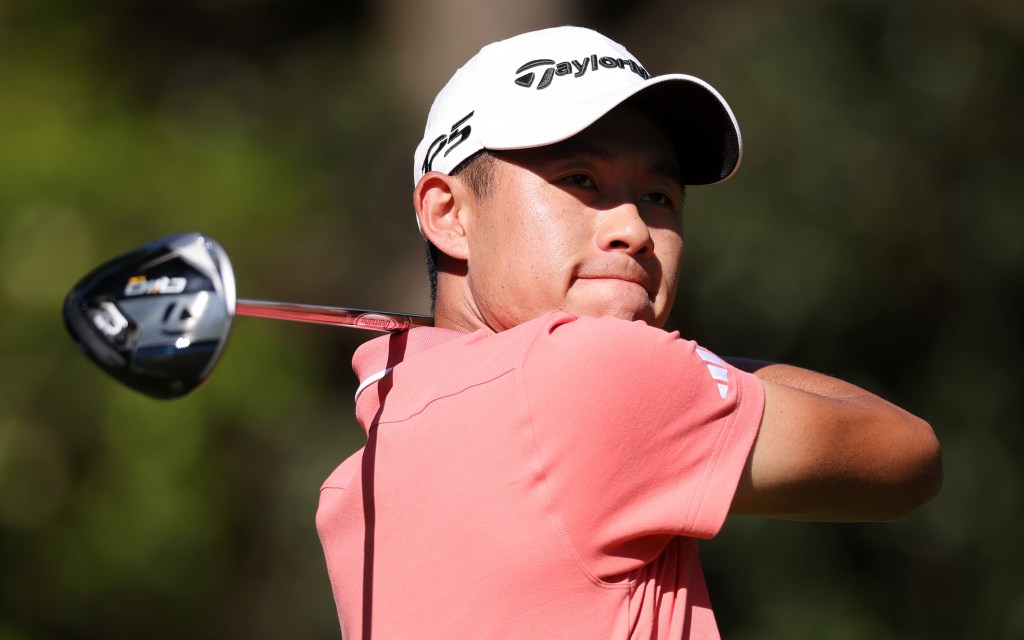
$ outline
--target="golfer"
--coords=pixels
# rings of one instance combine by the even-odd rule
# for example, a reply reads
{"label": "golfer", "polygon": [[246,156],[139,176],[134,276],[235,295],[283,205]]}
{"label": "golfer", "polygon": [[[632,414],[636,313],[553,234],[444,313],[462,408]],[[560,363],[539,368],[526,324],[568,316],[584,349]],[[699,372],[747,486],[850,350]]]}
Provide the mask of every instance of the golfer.
{"label": "golfer", "polygon": [[821,521],[896,520],[935,496],[941,483],[941,450],[928,423],[852,384],[792,366],[727,360],[664,327],[672,308],[684,246],[684,195],[688,186],[721,182],[737,170],[742,143],[733,112],[718,92],[702,80],[686,75],[652,76],[625,48],[588,29],[560,27],[520,35],[485,47],[453,76],[433,104],[414,162],[416,216],[428,248],[436,326],[375,339],[359,348],[352,363],[360,380],[355,412],[367,432],[367,445],[341,464],[323,484],[317,520],[344,638],[716,639],[718,631],[695,542],[716,535],[729,513]]}

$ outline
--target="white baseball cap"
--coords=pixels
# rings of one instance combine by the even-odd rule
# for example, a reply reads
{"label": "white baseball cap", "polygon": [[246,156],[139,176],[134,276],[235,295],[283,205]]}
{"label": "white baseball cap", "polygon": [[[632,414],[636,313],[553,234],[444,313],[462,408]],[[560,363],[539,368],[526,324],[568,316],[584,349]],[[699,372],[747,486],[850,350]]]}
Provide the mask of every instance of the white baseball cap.
{"label": "white baseball cap", "polygon": [[448,174],[467,158],[482,149],[501,150],[532,148],[556,143],[574,136],[627,100],[656,119],[676,147],[684,184],[699,185],[719,182],[733,175],[740,163],[742,147],[738,125],[732,111],[720,94],[706,82],[690,75],[672,74],[654,77],[621,45],[594,31],[580,27],[564,26],[531,32],[488,45],[458,70],[437,96],[430,110],[423,138],[414,154],[414,183],[432,169]]}

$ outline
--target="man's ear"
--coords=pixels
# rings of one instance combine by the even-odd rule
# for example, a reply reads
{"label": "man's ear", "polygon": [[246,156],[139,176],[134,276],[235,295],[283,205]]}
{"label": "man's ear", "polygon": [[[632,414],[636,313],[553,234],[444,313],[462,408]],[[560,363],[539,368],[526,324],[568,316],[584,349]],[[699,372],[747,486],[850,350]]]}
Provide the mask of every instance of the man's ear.
{"label": "man's ear", "polygon": [[459,180],[443,173],[433,171],[424,175],[416,185],[413,195],[413,202],[421,234],[443,253],[455,259],[468,260],[469,252],[465,227],[466,215],[472,208],[475,201],[471,194]]}

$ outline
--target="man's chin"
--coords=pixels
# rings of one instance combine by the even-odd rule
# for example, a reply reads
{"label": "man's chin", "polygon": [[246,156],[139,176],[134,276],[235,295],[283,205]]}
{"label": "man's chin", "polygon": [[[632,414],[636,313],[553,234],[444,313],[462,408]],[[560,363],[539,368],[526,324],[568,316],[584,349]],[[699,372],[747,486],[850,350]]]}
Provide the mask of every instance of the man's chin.
{"label": "man's chin", "polygon": [[627,304],[621,300],[597,305],[588,305],[577,308],[567,308],[566,311],[579,315],[585,315],[597,317],[613,317],[628,321],[642,321],[648,324],[659,326],[653,309],[649,302],[640,304]]}
{"label": "man's chin", "polygon": [[650,324],[654,322],[656,315],[653,301],[649,293],[641,286],[635,283],[610,278],[608,279],[583,279],[577,280],[574,293],[567,301],[571,312],[594,316],[608,316],[628,320],[640,320]]}

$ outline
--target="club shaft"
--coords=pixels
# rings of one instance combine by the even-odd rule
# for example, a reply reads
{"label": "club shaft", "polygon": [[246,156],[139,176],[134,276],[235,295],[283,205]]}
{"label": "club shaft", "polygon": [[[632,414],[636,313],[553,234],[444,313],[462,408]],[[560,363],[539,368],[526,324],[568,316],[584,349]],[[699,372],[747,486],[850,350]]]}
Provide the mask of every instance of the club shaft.
{"label": "club shaft", "polygon": [[433,326],[433,318],[429,316],[324,306],[267,301],[238,299],[236,303],[235,315],[267,318],[300,322],[333,325],[342,325],[369,330],[392,333],[420,326]]}

